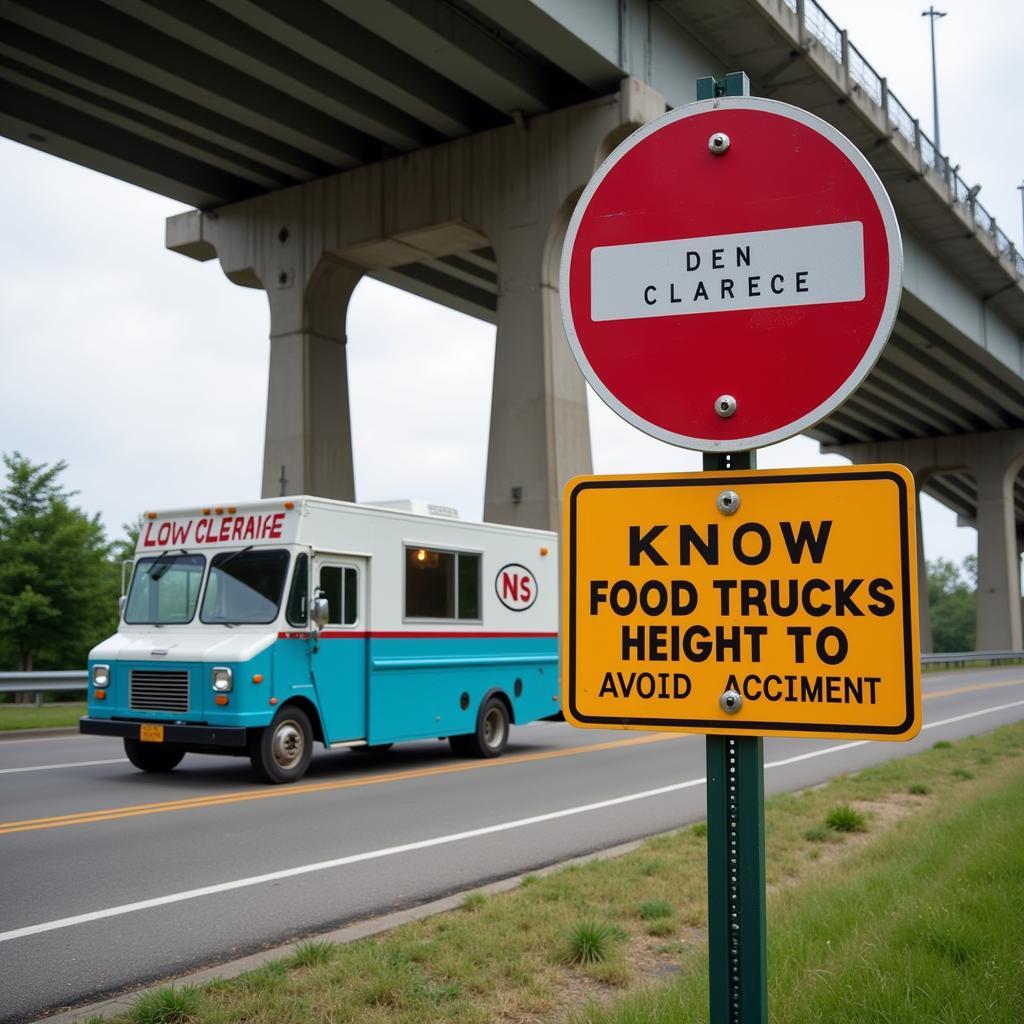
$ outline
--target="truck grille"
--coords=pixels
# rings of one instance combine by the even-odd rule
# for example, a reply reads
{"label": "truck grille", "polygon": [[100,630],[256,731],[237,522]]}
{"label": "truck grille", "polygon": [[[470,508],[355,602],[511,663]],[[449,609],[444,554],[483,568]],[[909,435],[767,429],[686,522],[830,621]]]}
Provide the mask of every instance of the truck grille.
{"label": "truck grille", "polygon": [[137,710],[180,712],[187,712],[189,708],[189,672],[185,670],[160,670],[132,669],[130,673],[130,709]]}

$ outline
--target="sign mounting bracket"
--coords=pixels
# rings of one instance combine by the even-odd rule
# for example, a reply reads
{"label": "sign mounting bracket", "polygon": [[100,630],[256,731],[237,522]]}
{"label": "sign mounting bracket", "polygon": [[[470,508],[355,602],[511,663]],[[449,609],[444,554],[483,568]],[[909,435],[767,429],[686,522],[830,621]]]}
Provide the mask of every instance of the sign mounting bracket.
{"label": "sign mounting bracket", "polygon": [[702,77],[697,80],[697,100],[713,99],[725,96],[750,96],[749,77],[743,72],[732,72],[720,79],[712,77]]}

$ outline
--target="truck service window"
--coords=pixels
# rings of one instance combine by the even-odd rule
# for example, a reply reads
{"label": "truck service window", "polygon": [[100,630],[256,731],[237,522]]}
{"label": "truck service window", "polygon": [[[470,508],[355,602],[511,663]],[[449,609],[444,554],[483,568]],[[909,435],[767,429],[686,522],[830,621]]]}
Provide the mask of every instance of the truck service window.
{"label": "truck service window", "polygon": [[129,624],[181,624],[190,622],[194,616],[206,562],[204,555],[166,552],[158,556],[139,558],[135,565],[123,620]]}
{"label": "truck service window", "polygon": [[406,550],[405,588],[405,618],[443,619],[476,621],[480,619],[480,554],[442,551],[409,546]]}
{"label": "truck service window", "polygon": [[249,623],[268,624],[277,617],[289,563],[289,552],[281,549],[242,549],[237,551],[220,553],[213,557],[199,618],[205,623]]}
{"label": "truck service window", "polygon": [[331,624],[353,625],[358,621],[357,570],[347,566],[327,565],[320,569],[320,588],[328,599]]}

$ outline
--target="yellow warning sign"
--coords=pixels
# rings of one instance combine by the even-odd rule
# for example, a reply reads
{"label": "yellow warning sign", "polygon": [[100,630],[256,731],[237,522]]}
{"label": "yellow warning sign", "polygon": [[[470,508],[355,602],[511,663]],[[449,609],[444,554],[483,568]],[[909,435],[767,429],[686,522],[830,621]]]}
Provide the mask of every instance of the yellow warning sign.
{"label": "yellow warning sign", "polygon": [[914,482],[909,470],[896,464],[829,468],[571,479],[564,494],[562,690],[564,714],[574,725],[594,728],[663,729],[708,733],[909,740],[921,729]]}

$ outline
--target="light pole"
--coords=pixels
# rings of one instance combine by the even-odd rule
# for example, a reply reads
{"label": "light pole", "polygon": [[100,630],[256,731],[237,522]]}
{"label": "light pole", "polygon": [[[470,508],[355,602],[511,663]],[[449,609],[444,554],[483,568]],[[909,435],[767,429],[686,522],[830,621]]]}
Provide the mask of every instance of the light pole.
{"label": "light pole", "polygon": [[[1017,186],[1017,190],[1021,192],[1022,210],[1022,228],[1024,228],[1024,183]],[[1024,245],[1024,233],[1022,233],[1022,245]]]}
{"label": "light pole", "polygon": [[933,92],[934,136],[934,145],[936,154],[941,154],[938,106],[936,60],[935,35],[935,19],[946,16],[946,12],[940,12],[931,5],[927,11],[922,12],[922,16],[928,16],[930,21]]}

